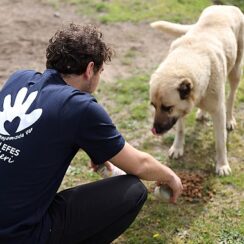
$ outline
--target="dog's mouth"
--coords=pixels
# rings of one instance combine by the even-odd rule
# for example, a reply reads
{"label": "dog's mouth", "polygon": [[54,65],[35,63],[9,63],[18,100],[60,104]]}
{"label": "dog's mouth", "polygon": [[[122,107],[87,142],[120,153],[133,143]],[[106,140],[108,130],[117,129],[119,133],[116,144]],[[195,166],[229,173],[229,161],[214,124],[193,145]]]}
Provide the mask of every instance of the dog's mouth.
{"label": "dog's mouth", "polygon": [[174,117],[170,118],[168,118],[168,120],[162,123],[156,123],[156,121],[153,125],[153,128],[151,130],[154,135],[158,135],[163,134],[165,133],[173,127],[176,122],[177,122],[178,118]]}

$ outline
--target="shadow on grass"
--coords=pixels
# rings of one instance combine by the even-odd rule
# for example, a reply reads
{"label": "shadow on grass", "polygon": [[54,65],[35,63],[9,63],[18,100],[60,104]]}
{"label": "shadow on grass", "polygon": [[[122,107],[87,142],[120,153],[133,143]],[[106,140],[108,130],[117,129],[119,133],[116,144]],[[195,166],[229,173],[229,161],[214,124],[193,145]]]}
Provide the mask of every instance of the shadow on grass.
{"label": "shadow on grass", "polygon": [[[170,166],[175,169],[186,170],[201,170],[207,173],[214,172],[215,166],[215,141],[213,135],[213,128],[210,122],[200,122],[196,121],[192,127],[186,127],[185,138],[184,155],[178,159],[170,159]],[[167,142],[169,149],[172,144],[173,139],[171,142]]]}

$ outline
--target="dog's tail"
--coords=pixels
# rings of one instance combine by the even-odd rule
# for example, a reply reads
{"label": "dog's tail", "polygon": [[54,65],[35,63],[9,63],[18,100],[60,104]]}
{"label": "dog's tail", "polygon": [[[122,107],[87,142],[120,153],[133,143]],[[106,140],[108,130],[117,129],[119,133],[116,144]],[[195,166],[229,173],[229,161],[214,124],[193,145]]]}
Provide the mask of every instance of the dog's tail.
{"label": "dog's tail", "polygon": [[166,21],[155,21],[150,24],[151,27],[165,32],[177,37],[184,35],[187,32],[191,29],[193,25],[185,25],[174,23],[173,23]]}

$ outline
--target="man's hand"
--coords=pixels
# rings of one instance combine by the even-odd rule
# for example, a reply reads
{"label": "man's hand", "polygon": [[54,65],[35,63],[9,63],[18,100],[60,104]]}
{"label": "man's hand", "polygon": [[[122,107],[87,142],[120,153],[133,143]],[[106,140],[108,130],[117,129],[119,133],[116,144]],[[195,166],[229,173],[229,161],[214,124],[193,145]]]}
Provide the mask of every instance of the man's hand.
{"label": "man's hand", "polygon": [[[99,167],[99,165],[94,164],[91,160],[90,164],[91,162],[91,167],[95,173],[96,171],[97,173],[97,171]],[[109,171],[112,171],[112,166],[110,162],[108,161],[107,160],[104,164]]]}
{"label": "man's hand", "polygon": [[172,191],[173,194],[172,195],[170,199],[171,204],[172,203],[176,203],[177,200],[180,195],[182,194],[183,188],[180,178],[175,174],[172,174],[172,176],[170,180],[166,182],[164,182],[160,181],[156,182],[158,186],[163,185],[161,184],[165,184],[169,186]]}

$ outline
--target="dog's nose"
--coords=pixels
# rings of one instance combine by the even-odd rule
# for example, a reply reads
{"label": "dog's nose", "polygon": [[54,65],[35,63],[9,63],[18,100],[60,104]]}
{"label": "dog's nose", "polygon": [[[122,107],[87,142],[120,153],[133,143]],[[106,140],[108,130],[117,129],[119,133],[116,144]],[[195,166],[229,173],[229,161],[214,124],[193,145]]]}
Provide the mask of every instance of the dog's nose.
{"label": "dog's nose", "polygon": [[158,123],[154,123],[154,125],[152,129],[152,133],[155,135],[160,134],[164,132],[164,128],[159,124]]}
{"label": "dog's nose", "polygon": [[154,135],[158,134],[157,133],[155,128],[152,128],[151,130]]}

